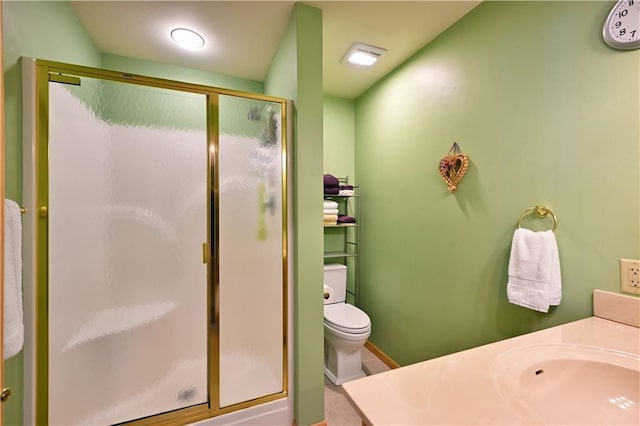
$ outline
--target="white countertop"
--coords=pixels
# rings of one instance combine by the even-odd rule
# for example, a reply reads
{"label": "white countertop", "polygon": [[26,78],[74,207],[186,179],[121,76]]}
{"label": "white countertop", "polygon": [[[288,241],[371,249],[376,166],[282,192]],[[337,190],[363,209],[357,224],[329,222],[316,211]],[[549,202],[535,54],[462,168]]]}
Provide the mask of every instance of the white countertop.
{"label": "white countertop", "polygon": [[[500,341],[349,382],[343,385],[343,390],[364,421],[369,425],[469,425],[473,424],[492,425],[504,425],[539,424],[540,420],[506,401],[497,388],[492,377],[492,369],[501,355],[512,350],[533,345],[577,345],[602,348],[640,355],[640,328],[596,317],[585,319]],[[640,406],[635,408],[640,414]]]}

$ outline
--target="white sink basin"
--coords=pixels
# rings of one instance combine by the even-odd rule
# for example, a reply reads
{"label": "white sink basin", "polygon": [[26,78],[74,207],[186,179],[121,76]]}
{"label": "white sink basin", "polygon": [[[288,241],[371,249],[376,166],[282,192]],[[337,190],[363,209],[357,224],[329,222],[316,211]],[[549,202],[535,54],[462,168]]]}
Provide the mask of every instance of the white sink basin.
{"label": "white sink basin", "polygon": [[548,344],[521,347],[504,353],[496,358],[491,367],[491,377],[496,389],[506,402],[519,411],[524,410],[544,424],[640,425],[640,358],[636,355],[594,347],[562,344]]}

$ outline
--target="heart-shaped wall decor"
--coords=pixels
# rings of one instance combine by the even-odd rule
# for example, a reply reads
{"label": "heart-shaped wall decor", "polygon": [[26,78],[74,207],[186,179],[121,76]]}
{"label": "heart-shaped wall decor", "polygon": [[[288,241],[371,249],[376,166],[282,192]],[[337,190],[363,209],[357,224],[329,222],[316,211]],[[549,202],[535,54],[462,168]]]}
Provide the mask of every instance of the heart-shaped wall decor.
{"label": "heart-shaped wall decor", "polygon": [[439,167],[439,172],[443,180],[448,185],[448,191],[452,193],[456,191],[469,166],[469,158],[466,154],[462,153],[457,143],[454,143],[448,154],[447,154],[440,160]]}

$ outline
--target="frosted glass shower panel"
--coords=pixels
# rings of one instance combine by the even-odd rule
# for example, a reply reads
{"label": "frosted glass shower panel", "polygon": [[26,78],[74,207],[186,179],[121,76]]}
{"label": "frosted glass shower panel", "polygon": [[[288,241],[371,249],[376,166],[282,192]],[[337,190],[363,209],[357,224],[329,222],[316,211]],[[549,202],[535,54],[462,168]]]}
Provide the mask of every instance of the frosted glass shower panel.
{"label": "frosted glass shower panel", "polygon": [[49,288],[49,424],[105,425],[122,422],[207,402],[207,265],[202,263],[202,244],[207,241],[208,213],[207,175],[208,165],[206,96],[121,83],[82,78],[81,87],[49,83]]}
{"label": "frosted glass shower panel", "polygon": [[283,154],[281,108],[280,104],[230,96],[219,96],[220,128],[218,165],[219,185],[218,211],[219,233],[220,403],[223,407],[283,391],[283,181]]}

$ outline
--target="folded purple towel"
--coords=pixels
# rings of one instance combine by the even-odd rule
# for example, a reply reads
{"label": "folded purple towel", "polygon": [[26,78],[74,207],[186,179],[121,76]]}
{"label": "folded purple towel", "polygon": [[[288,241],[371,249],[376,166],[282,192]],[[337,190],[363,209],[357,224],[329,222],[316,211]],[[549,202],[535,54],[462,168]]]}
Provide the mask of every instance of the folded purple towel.
{"label": "folded purple towel", "polygon": [[339,186],[340,190],[354,190],[354,186],[352,185],[341,185]]}
{"label": "folded purple towel", "polygon": [[339,215],[337,221],[339,223],[356,223],[356,218],[354,217],[343,215]]}
{"label": "folded purple towel", "polygon": [[340,187],[325,187],[324,190],[324,194],[327,195],[335,195],[339,194],[340,189],[338,188]]}
{"label": "folded purple towel", "polygon": [[334,187],[339,187],[339,180],[334,176],[330,174],[324,174],[324,184],[325,188]]}

